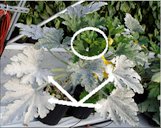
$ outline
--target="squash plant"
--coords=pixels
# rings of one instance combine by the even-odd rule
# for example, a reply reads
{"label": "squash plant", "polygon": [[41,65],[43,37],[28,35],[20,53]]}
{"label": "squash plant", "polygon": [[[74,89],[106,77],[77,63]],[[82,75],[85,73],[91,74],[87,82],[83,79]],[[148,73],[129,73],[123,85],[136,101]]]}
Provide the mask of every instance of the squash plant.
{"label": "squash plant", "polygon": [[[158,73],[159,66],[157,69],[153,69],[160,60],[157,44],[152,43],[152,40],[148,40],[144,27],[131,14],[127,13],[124,16],[124,23],[122,23],[118,17],[113,17],[107,14],[103,15],[96,12],[103,6],[108,9],[107,2],[93,2],[83,6],[79,5],[67,8],[67,12],[60,16],[62,23],[67,29],[65,33],[63,28],[49,28],[45,26],[42,28],[35,25],[16,24],[20,28],[22,34],[37,40],[39,41],[32,47],[27,48],[20,54],[11,58],[12,62],[4,69],[5,73],[14,76],[20,79],[14,79],[8,82],[4,85],[9,92],[3,99],[9,102],[7,108],[14,107],[16,111],[20,109],[21,114],[25,112],[24,119],[24,123],[29,123],[29,121],[38,116],[45,117],[49,111],[54,109],[55,105],[47,103],[47,99],[52,96],[47,92],[41,91],[45,86],[46,88],[47,76],[51,75],[61,81],[64,77],[68,77],[70,82],[65,86],[74,88],[79,84],[84,87],[84,90],[80,96],[80,99],[86,95],[106,80],[110,80],[108,84],[87,101],[88,102],[96,103],[101,105],[100,109],[95,107],[95,111],[99,113],[103,118],[109,117],[116,123],[126,122],[133,126],[138,126],[139,120],[136,113],[143,108],[141,112],[149,111],[149,110],[153,111],[153,118],[158,124],[158,119],[156,118],[159,112],[159,106],[155,106],[157,109],[152,108],[148,106],[150,102],[149,100],[139,104],[139,109],[133,98],[135,94],[142,94],[147,85],[149,93],[148,98],[157,100],[159,92],[155,95],[152,93],[159,88]],[[70,48],[70,40],[72,35],[78,30],[88,26],[97,27],[105,32],[108,38],[109,46],[108,52],[102,58],[92,61],[88,61],[82,60],[76,57],[73,54]],[[75,48],[80,52],[78,53],[87,55],[83,50],[87,50],[85,46],[92,47],[98,45],[94,41],[98,42],[99,41],[103,43],[103,40],[99,38],[96,34],[86,32],[82,34],[77,38]],[[67,66],[64,68],[52,69],[52,72],[46,68],[42,68],[43,54],[45,48],[46,50],[60,61]],[[56,56],[52,51],[52,48],[63,47],[72,57],[67,61]],[[15,116],[13,111],[7,111],[3,122],[12,121],[13,119],[13,114]],[[145,72],[149,67],[152,74],[150,81],[146,79],[146,74]],[[145,44],[151,43],[150,50],[154,52],[158,58],[154,57],[151,58],[151,53]],[[94,50],[88,50],[88,55],[97,55],[98,53]],[[40,96],[43,100],[43,102],[36,101],[35,98],[40,99]],[[15,88],[11,87],[11,83],[17,87],[18,91]],[[25,90],[18,94],[19,90]],[[36,111],[35,108],[39,110],[42,107],[41,111]],[[58,72],[59,76],[54,75]],[[98,51],[102,48],[98,47]],[[83,44],[84,49],[81,48]],[[19,97],[23,95],[25,97]],[[13,102],[13,104],[9,103]]]}

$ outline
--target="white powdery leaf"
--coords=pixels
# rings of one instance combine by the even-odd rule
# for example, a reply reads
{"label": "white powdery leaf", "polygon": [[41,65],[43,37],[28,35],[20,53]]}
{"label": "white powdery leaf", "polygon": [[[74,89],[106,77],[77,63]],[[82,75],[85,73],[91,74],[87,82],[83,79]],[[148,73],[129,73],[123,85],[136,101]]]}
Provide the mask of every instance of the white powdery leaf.
{"label": "white powdery leaf", "polygon": [[148,58],[147,54],[145,54],[142,50],[141,46],[139,44],[135,44],[132,42],[131,42],[127,44],[123,43],[119,44],[115,52],[116,55],[124,55],[129,59],[134,62],[135,62],[135,64],[143,66],[144,64],[148,62]]}
{"label": "white powdery leaf", "polygon": [[88,5],[83,7],[82,14],[87,14],[97,11],[103,6],[107,5],[107,2],[92,2]]}
{"label": "white powdery leaf", "polygon": [[126,17],[124,18],[126,27],[132,31],[140,32],[140,33],[144,32],[144,31],[142,27],[139,22],[135,19],[128,13],[126,13]]}
{"label": "white powdery leaf", "polygon": [[38,90],[39,89],[34,89],[31,85],[27,85],[21,84],[19,80],[17,79],[13,79],[9,81],[3,86],[7,89],[7,91],[4,97],[2,97],[2,102],[4,102],[8,104],[6,107],[6,110],[4,114],[3,115],[2,124],[6,124],[11,122],[16,118],[21,118],[21,120],[24,116],[24,124],[28,124],[34,117],[38,117],[39,115],[42,119],[43,118],[48,114],[49,110],[53,110],[55,106],[55,104],[51,104],[47,101],[53,96],[51,96],[46,92],[43,91],[43,88]]}
{"label": "white powdery leaf", "polygon": [[20,78],[22,83],[27,84],[29,83],[32,84],[36,82],[39,84],[37,85],[41,85],[47,82],[47,76],[51,75],[51,74],[48,69],[42,68],[44,51],[42,50],[37,50],[32,46],[30,47],[26,47],[23,51],[23,53],[20,53],[16,56],[11,57],[12,63],[7,65],[4,70],[5,73],[12,76],[15,75],[19,78]]}
{"label": "white powdery leaf", "polygon": [[21,23],[17,23],[15,26],[19,28],[20,28],[21,32],[20,30],[20,34],[24,35],[28,37],[31,37],[32,39],[36,39],[36,40],[42,37],[43,37],[43,29],[40,27],[36,25],[25,25]]}
{"label": "white powdery leaf", "polygon": [[58,47],[61,45],[61,42],[63,38],[64,32],[62,29],[49,28],[45,28],[43,29],[44,33],[43,37],[39,39],[37,43],[35,44],[35,48],[39,49],[41,48],[45,48],[50,49]]}
{"label": "white powdery leaf", "polygon": [[103,69],[102,71],[103,66],[103,62],[100,60],[97,60],[93,61],[88,61],[86,62],[80,61],[76,63],[70,63],[68,67],[67,68],[67,72],[70,72],[71,74],[71,79],[74,86],[75,84],[75,86],[79,84],[81,84],[84,88],[85,86],[85,90],[89,92],[93,90],[94,88],[98,86],[98,81],[95,77],[94,79],[94,74],[96,74],[100,80],[103,80]]}
{"label": "white powdery leaf", "polygon": [[143,93],[143,87],[141,83],[140,84],[141,78],[139,75],[133,68],[135,65],[133,62],[128,59],[127,58],[125,55],[120,55],[122,56],[118,56],[111,61],[115,66],[112,67],[113,68],[111,72],[109,72],[111,68],[111,67],[107,66],[105,68],[106,71],[109,75],[109,77],[113,78],[114,85],[117,87],[121,88],[125,88],[127,87],[132,89],[136,92],[139,93]]}
{"label": "white powdery leaf", "polygon": [[123,89],[115,89],[111,94],[111,95],[106,98],[108,99],[103,99],[97,102],[97,103],[101,105],[101,107],[96,109],[96,112],[100,113],[100,115],[104,117],[104,118],[108,116],[116,123],[119,124],[122,122],[124,123],[126,122],[130,124],[132,126],[138,126],[139,120],[137,116],[137,113],[138,109],[137,105],[134,101],[132,97],[134,96],[134,94],[132,90]]}
{"label": "white powdery leaf", "polygon": [[107,5],[107,3],[105,2],[91,2],[89,5],[85,6],[80,5],[80,4],[74,7],[68,7],[67,10],[66,14],[70,15],[71,17],[75,16],[80,18],[81,17],[85,16],[85,15],[99,10],[102,6]]}
{"label": "white powdery leaf", "polygon": [[37,45],[35,47],[40,49],[40,48],[44,47],[48,48],[49,47],[58,47],[56,46],[60,45],[60,41],[62,40],[63,32],[63,30],[62,29],[58,29],[58,30],[52,27],[48,28],[50,27],[45,27],[41,28],[40,26],[36,25],[27,25],[20,23],[18,23],[14,26],[18,26],[16,27],[20,28],[20,34],[24,35],[28,37],[31,37],[32,39],[39,40],[39,42],[35,44]]}

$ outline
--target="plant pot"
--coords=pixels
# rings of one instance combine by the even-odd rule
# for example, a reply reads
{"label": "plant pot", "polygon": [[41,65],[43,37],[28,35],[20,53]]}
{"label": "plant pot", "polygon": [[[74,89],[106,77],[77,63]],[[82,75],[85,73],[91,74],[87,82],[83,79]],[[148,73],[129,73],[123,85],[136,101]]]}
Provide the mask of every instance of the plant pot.
{"label": "plant pot", "polygon": [[56,105],[54,109],[55,110],[50,111],[45,118],[42,118],[38,117],[37,119],[41,122],[48,125],[55,125],[60,121],[62,117],[64,117],[65,114],[69,107],[64,105]]}
{"label": "plant pot", "polygon": [[67,112],[67,115],[77,117],[75,118],[81,119],[85,119],[89,117],[89,115],[95,110],[93,108],[89,108],[79,107],[70,107]]}
{"label": "plant pot", "polygon": [[145,89],[143,94],[138,94],[136,93],[134,97],[135,102],[138,104],[146,100],[148,96],[148,94],[149,92]]}
{"label": "plant pot", "polygon": [[[70,107],[67,112],[68,117],[69,116],[73,116],[79,119],[85,119],[89,117],[89,115],[95,110],[93,108],[79,107]],[[79,97],[81,93],[84,89],[81,85],[77,85],[73,94],[75,99],[78,100],[79,100]]]}

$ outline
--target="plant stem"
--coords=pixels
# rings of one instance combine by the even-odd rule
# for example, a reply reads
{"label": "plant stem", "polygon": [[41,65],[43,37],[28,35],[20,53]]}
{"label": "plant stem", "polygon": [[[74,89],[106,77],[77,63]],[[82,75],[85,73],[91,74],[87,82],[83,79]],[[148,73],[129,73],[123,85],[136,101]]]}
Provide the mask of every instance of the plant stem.
{"label": "plant stem", "polygon": [[67,62],[61,59],[52,53],[50,49],[48,49],[49,53],[57,59],[63,63],[67,65],[69,65]]}
{"label": "plant stem", "polygon": [[54,68],[50,71],[55,72],[65,72],[65,68]]}
{"label": "plant stem", "polygon": [[57,80],[61,78],[66,76],[67,75],[63,73],[63,74],[58,75],[53,78],[56,80]]}

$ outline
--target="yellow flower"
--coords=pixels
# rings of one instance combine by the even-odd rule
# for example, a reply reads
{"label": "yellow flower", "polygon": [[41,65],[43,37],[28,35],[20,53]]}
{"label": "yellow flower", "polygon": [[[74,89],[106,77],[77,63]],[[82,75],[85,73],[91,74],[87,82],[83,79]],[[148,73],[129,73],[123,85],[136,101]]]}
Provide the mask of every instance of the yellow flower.
{"label": "yellow flower", "polygon": [[132,43],[137,44],[138,44],[138,40],[136,40]]}
{"label": "yellow flower", "polygon": [[[107,60],[106,59],[103,55],[102,57],[101,57],[105,65],[108,66],[112,65],[113,68],[114,64],[111,62]],[[103,77],[106,78],[110,77],[108,76],[110,75],[106,72],[105,68],[102,68],[103,72],[101,73],[103,73]],[[96,79],[99,79],[98,75],[95,73],[93,73],[93,77]]]}
{"label": "yellow flower", "polygon": [[105,69],[103,72],[103,76],[104,78],[108,78],[108,73],[106,73]]}
{"label": "yellow flower", "polygon": [[107,60],[106,59],[103,55],[102,58],[102,59],[105,65],[111,64],[113,63]]}
{"label": "yellow flower", "polygon": [[93,77],[96,79],[98,79],[98,75],[95,73],[93,73]]}
{"label": "yellow flower", "polygon": [[110,36],[110,38],[108,38],[108,44],[111,46],[113,44],[113,40]]}
{"label": "yellow flower", "polygon": [[147,49],[147,48],[144,44],[140,46],[143,47],[141,48]]}

